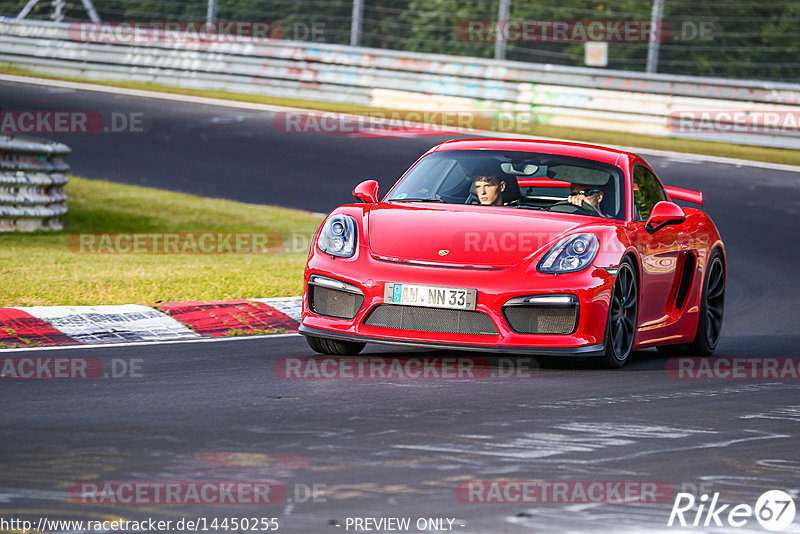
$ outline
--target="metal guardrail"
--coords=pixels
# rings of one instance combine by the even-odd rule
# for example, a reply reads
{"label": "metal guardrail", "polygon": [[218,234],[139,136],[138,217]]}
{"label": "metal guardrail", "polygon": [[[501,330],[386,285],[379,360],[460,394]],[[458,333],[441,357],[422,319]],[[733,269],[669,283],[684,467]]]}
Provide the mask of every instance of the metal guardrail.
{"label": "metal guardrail", "polygon": [[[800,84],[702,78],[547,65],[275,40],[248,43],[205,40],[186,42],[109,43],[81,41],[78,25],[9,20],[0,20],[0,61],[60,74],[99,79],[146,81],[176,86],[329,101],[404,110],[478,112],[506,111],[531,112],[537,123],[564,126],[800,149],[800,136],[793,132],[760,131],[749,127],[747,121],[764,112],[800,115]],[[686,131],[675,127],[675,117],[680,111],[732,112],[741,117],[730,121],[725,129]]]}
{"label": "metal guardrail", "polygon": [[12,136],[0,135],[0,232],[28,232],[40,230],[63,230],[63,216],[67,211],[66,200],[67,196],[62,187],[68,182],[67,172],[69,167],[63,160],[71,151],[66,145],[25,136]]}

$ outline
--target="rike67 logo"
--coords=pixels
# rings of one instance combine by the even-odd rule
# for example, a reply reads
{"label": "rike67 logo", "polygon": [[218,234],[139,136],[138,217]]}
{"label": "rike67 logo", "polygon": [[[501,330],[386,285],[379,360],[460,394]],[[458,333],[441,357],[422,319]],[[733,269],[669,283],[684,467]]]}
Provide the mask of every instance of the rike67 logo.
{"label": "rike67 logo", "polygon": [[685,527],[720,527],[724,526],[738,528],[745,527],[754,518],[764,528],[770,531],[782,531],[792,524],[795,518],[796,508],[793,498],[786,492],[779,490],[771,490],[762,494],[758,499],[754,507],[747,504],[718,504],[719,492],[714,493],[710,500],[708,494],[703,494],[698,500],[691,493],[677,493],[667,525]]}

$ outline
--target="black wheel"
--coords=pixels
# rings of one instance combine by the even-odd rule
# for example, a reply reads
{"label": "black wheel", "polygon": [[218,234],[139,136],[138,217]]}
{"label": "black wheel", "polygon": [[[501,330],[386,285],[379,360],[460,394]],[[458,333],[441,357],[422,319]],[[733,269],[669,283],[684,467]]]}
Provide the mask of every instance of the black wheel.
{"label": "black wheel", "polygon": [[706,356],[712,354],[716,348],[722,328],[724,307],[725,281],[725,266],[720,253],[716,250],[712,255],[707,268],[699,315],[697,332],[693,343],[688,347],[687,352],[694,355]]}
{"label": "black wheel", "polygon": [[627,257],[620,265],[612,292],[604,340],[605,350],[602,362],[608,368],[619,368],[623,366],[629,357],[633,343],[636,328],[638,313],[638,287],[633,265]]}
{"label": "black wheel", "polygon": [[353,342],[330,339],[322,338],[311,336],[306,336],[306,340],[311,349],[319,353],[329,355],[356,355],[362,351],[366,344],[365,343]]}

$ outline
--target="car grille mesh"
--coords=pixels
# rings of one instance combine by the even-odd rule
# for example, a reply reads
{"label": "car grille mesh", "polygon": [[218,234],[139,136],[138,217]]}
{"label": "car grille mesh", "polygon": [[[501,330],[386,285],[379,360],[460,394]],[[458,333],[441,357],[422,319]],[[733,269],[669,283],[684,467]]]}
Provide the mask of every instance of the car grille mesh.
{"label": "car grille mesh", "polygon": [[497,335],[498,333],[490,318],[482,312],[462,310],[445,309],[411,306],[389,305],[378,305],[363,322],[367,325],[396,329],[414,330],[432,332],[486,335]]}
{"label": "car grille mesh", "polygon": [[531,334],[569,334],[575,330],[577,315],[577,307],[510,306],[506,306],[503,311],[507,321],[515,332]]}
{"label": "car grille mesh", "polygon": [[336,290],[318,286],[309,285],[310,299],[310,306],[312,311],[317,314],[332,317],[350,319],[354,318],[359,309],[363,303],[364,297],[358,294]]}

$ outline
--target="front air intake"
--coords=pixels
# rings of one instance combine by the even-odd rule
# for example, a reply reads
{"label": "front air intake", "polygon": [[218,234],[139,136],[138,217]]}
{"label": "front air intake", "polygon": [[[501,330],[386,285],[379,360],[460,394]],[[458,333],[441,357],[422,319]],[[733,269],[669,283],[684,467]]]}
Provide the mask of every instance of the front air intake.
{"label": "front air intake", "polygon": [[384,304],[373,309],[364,321],[364,325],[396,329],[432,332],[486,335],[497,335],[498,333],[490,318],[483,312],[413,306],[408,306]]}
{"label": "front air intake", "polygon": [[521,297],[509,300],[503,307],[503,314],[507,322],[514,332],[526,334],[570,334],[576,330],[578,317],[578,299],[573,295],[543,296]]}
{"label": "front air intake", "polygon": [[357,287],[337,280],[319,276],[312,276],[309,281],[308,291],[310,311],[319,315],[345,319],[353,319],[364,302],[364,296]]}

